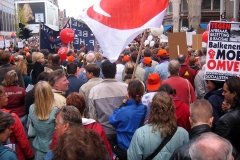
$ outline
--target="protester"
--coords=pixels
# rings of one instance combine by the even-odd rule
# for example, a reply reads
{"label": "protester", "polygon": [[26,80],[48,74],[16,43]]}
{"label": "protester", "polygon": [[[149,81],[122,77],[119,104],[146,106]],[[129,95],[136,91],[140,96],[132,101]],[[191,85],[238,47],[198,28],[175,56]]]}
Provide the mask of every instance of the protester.
{"label": "protester", "polygon": [[108,140],[112,148],[116,143],[116,132],[115,130],[108,121],[109,117],[112,113],[114,109],[115,109],[121,105],[124,98],[127,93],[127,84],[120,82],[115,79],[116,69],[116,64],[111,62],[107,60],[105,60],[102,64],[102,70],[104,77],[104,78],[103,82],[97,85],[92,88],[89,94],[89,110],[90,118],[94,119],[100,123],[104,128],[105,131],[107,135]]}
{"label": "protester", "polygon": [[[129,84],[132,79],[132,76],[134,71],[134,67],[135,67],[133,63],[130,62],[126,64],[124,70],[125,75],[123,81],[124,83]],[[134,80],[136,77],[137,76],[134,76]]]}
{"label": "protester", "polygon": [[87,118],[89,118],[89,102],[88,104],[89,93],[92,88],[103,81],[103,79],[101,78],[99,78],[100,72],[100,67],[96,64],[89,64],[85,66],[85,72],[87,79],[88,77],[88,82],[84,84],[80,87],[79,92],[80,93],[83,95],[86,102],[86,108],[84,112],[84,116]]}
{"label": "protester", "polygon": [[5,107],[8,105],[8,97],[6,94],[3,86],[0,86],[0,110],[7,113],[11,113],[15,120],[15,123],[9,128],[13,131],[12,132],[10,135],[10,143],[16,145],[16,151],[18,158],[18,160],[22,160],[29,159],[29,160],[34,158],[34,154],[29,143],[23,126],[18,116],[14,113],[13,113],[9,110],[2,108]]}
{"label": "protester", "polygon": [[160,77],[159,74],[155,73],[151,73],[153,74],[149,74],[148,78],[146,82],[146,92],[156,92],[161,85],[162,82]]}
{"label": "protester", "polygon": [[179,99],[180,100],[189,106],[190,106],[190,104],[196,100],[196,96],[195,95],[194,90],[191,84],[188,80],[183,78],[178,75],[181,66],[177,60],[171,60],[169,64],[168,70],[170,74],[169,78],[163,81],[162,84],[169,84],[172,88],[176,89],[176,95]]}
{"label": "protester", "polygon": [[[48,65],[48,68],[52,69],[54,71],[60,69],[62,70],[62,67],[60,65],[61,62],[60,57],[58,54],[53,54],[52,57],[51,62],[52,60],[52,65]],[[49,60],[50,62],[50,59]]]}
{"label": "protester", "polygon": [[13,125],[14,125],[15,121],[14,117],[10,114],[2,111],[0,111],[0,159],[5,160],[18,160],[16,153],[11,149],[3,145],[3,143],[6,143],[11,133],[12,132],[10,127]]}
{"label": "protester", "polygon": [[53,155],[54,155],[52,160],[75,160],[79,159],[90,160],[109,160],[109,156],[107,155],[107,151],[99,135],[92,130],[88,130],[78,127],[72,127],[63,134],[59,139],[58,144],[53,150]]}
{"label": "protester", "polygon": [[35,52],[32,57],[33,59],[33,63],[34,63],[31,75],[32,80],[32,84],[35,85],[37,82],[37,78],[40,73],[44,71],[44,66],[43,66],[45,61],[44,60],[44,56],[43,54],[39,52]]}
{"label": "protester", "polygon": [[4,86],[5,93],[8,97],[8,105],[3,108],[10,110],[13,113],[17,114],[22,122],[24,127],[26,127],[27,117],[27,116],[24,111],[24,107],[25,99],[26,92],[24,88],[18,86],[18,77],[16,72],[14,71],[16,70],[12,70],[8,72],[7,72],[4,77],[4,81],[2,82]]}
{"label": "protester", "polygon": [[[144,69],[137,65],[136,71],[135,75],[137,79],[138,78],[140,81],[144,82],[144,79],[146,71]],[[138,52],[137,51],[133,51],[131,55],[131,60],[134,65],[136,64],[137,56],[138,56]]]}
{"label": "protester", "polygon": [[96,63],[101,69],[103,57],[102,53],[97,52],[96,54],[95,52],[96,61]]}
{"label": "protester", "polygon": [[21,60],[23,61],[21,61],[15,66],[18,67],[21,72],[24,82],[25,86],[25,88],[29,87],[27,86],[32,84],[32,80],[31,80],[30,76],[27,75],[27,66],[25,62],[26,61]]}
{"label": "protester", "polygon": [[54,104],[54,95],[51,87],[48,83],[44,81],[39,81],[36,85],[34,96],[35,96],[35,100],[34,104],[30,106],[28,118],[28,122],[27,125],[30,130],[29,126],[32,125],[32,130],[33,128],[36,133],[35,137],[36,136],[33,141],[33,145],[36,150],[35,157],[35,159],[39,160],[44,158],[49,149],[50,144],[51,144],[55,126],[55,116],[54,118],[55,113],[58,109]]}
{"label": "protester", "polygon": [[[151,65],[148,64],[150,68],[151,66],[153,68],[158,65],[158,62],[154,60],[150,57],[152,57],[152,51],[149,49],[147,48],[143,50],[143,54],[144,58],[142,59],[147,58],[147,59],[150,58],[151,60]],[[144,68],[143,62],[139,64],[140,66],[140,67]]]}
{"label": "protester", "polygon": [[238,152],[240,152],[240,136],[239,138],[240,128],[238,127],[240,124],[240,88],[240,78],[236,77],[231,77],[225,81],[223,88],[223,94],[225,101],[231,105],[231,107],[226,114],[223,115],[225,116],[220,117],[218,121],[215,124],[215,128],[214,132],[220,136],[229,140],[233,146],[237,149]]}
{"label": "protester", "polygon": [[144,57],[143,60],[142,65],[145,71],[146,71],[144,81],[145,84],[148,78],[148,75],[154,72],[154,67],[152,67],[152,62],[153,62],[151,58],[149,57]]}
{"label": "protester", "polygon": [[121,82],[123,81],[122,74],[123,76],[124,66],[122,63],[122,58],[120,55],[118,59],[115,63],[116,63],[117,71],[115,76],[115,80],[116,79]]}
{"label": "protester", "polygon": [[65,94],[66,97],[73,92],[79,92],[80,87],[84,84],[84,82],[76,77],[75,75],[77,71],[77,64],[73,62],[69,63],[65,66],[67,67],[66,72],[68,77],[67,78],[68,82],[69,80],[68,89],[66,92],[66,96]]}
{"label": "protester", "polygon": [[[119,109],[115,109],[112,114],[109,118],[109,123],[116,129],[117,135],[117,144],[114,146],[113,151],[120,159],[127,159],[127,148],[128,150],[133,135],[137,128],[143,126],[147,112],[148,108],[142,104],[141,99],[144,93],[144,87],[140,81],[138,80],[134,80],[129,83],[128,88],[127,87],[128,92],[121,106],[119,106]],[[124,153],[119,153],[118,154],[119,150],[124,151]],[[125,158],[120,158],[123,157]]]}
{"label": "protester", "polygon": [[0,49],[0,60],[2,63],[1,67],[0,68],[0,81],[1,83],[4,79],[5,74],[9,71],[14,70],[16,71],[18,78],[18,85],[21,87],[25,88],[24,81],[22,77],[22,75],[19,69],[10,64],[10,55],[9,51],[1,51]]}
{"label": "protester", "polygon": [[158,50],[158,56],[157,54],[159,64],[156,66],[155,67],[154,72],[159,74],[161,78],[161,80],[164,80],[168,78],[168,72],[169,58],[169,54],[166,50],[162,49]]}
{"label": "protester", "polygon": [[194,142],[192,144],[189,150],[189,153],[192,160],[211,160],[215,159],[220,160],[231,160],[235,159],[232,156],[232,147],[228,140],[225,139],[216,135],[213,133],[204,133]]}
{"label": "protester", "polygon": [[189,132],[191,128],[191,126],[189,122],[189,118],[190,114],[188,105],[187,105],[180,100],[179,99],[176,95],[176,90],[169,85],[167,84],[162,84],[164,85],[160,86],[158,91],[161,92],[167,92],[170,96],[172,99],[174,103],[176,116],[177,120],[177,125],[181,127],[182,127]]}
{"label": "protester", "polygon": [[195,70],[197,74],[198,69],[199,71],[199,66],[197,61],[195,57],[196,56],[191,56],[189,59],[189,67]]}
{"label": "protester", "polygon": [[66,92],[67,91],[69,87],[68,86],[69,82],[67,78],[61,69],[58,69],[51,73],[50,72],[49,79],[49,83],[52,87],[52,90],[54,94],[55,106],[61,108],[61,107],[66,105],[66,100],[65,96]]}
{"label": "protester", "polygon": [[177,123],[175,113],[175,109],[174,104],[170,96],[165,92],[158,92],[154,97],[150,109],[150,113],[148,123],[142,127],[136,130],[134,134],[129,148],[127,152],[128,156],[128,160],[132,160],[145,159],[153,153],[156,149],[161,144],[163,139],[169,135],[173,135],[170,141],[166,143],[159,153],[153,158],[158,159],[169,159],[174,151],[176,149],[184,144],[188,141],[188,135],[187,131],[180,127],[177,127]]}

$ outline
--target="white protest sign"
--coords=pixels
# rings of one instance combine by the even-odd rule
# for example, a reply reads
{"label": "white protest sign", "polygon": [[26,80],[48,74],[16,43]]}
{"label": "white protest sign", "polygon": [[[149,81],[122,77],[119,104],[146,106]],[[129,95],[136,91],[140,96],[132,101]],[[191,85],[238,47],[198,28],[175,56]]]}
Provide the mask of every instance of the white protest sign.
{"label": "white protest sign", "polygon": [[9,40],[5,40],[5,47],[10,47],[10,41]]}
{"label": "white protest sign", "polygon": [[210,27],[208,40],[207,55],[206,60],[207,60],[205,72],[205,79],[208,80],[213,80],[224,81],[230,77],[233,76],[240,76],[240,23],[220,22],[210,22]]}
{"label": "white protest sign", "polygon": [[18,42],[18,48],[23,48],[23,42]]}

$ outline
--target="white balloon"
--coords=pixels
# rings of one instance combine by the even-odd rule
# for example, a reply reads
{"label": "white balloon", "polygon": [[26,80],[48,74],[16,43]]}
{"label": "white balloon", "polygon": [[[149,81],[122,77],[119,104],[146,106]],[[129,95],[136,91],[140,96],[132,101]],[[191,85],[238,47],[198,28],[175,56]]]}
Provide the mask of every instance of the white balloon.
{"label": "white balloon", "polygon": [[144,44],[146,45],[144,46],[149,45],[149,40],[145,40]]}
{"label": "white balloon", "polygon": [[150,36],[148,36],[147,40],[150,41],[154,38],[153,37],[151,34]]}
{"label": "white balloon", "polygon": [[162,24],[160,28],[151,28],[151,34],[155,36],[158,36],[162,34],[164,30],[164,26],[163,28]]}
{"label": "white balloon", "polygon": [[150,47],[153,47],[155,43],[155,41],[150,41]]}

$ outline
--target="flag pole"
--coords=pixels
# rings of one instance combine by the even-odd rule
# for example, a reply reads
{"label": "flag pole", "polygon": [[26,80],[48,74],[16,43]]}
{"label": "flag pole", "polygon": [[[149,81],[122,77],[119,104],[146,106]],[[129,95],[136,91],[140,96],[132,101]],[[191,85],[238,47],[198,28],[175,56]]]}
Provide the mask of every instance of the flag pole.
{"label": "flag pole", "polygon": [[39,22],[39,50],[41,50],[41,22]]}
{"label": "flag pole", "polygon": [[138,54],[134,69],[134,72],[133,72],[131,80],[135,79],[136,70],[140,59],[140,56],[142,52],[142,50],[144,43],[146,35],[147,29],[145,29],[144,32],[143,39],[142,37],[140,48],[138,52]]}

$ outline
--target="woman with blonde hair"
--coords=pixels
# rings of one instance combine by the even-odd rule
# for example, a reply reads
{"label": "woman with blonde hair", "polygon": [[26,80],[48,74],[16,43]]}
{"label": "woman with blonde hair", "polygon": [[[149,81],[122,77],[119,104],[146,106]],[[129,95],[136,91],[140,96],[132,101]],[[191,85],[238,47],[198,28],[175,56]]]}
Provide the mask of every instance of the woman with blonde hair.
{"label": "woman with blonde hair", "polygon": [[27,66],[24,60],[20,60],[16,65],[16,67],[18,67],[21,73],[25,84],[25,88],[28,88],[26,87],[30,84],[32,84],[32,80],[31,80],[30,76],[27,75]]}
{"label": "woman with blonde hair", "polygon": [[40,73],[44,71],[44,65],[45,61],[43,53],[38,52],[34,52],[32,56],[32,60],[34,64],[33,67],[31,75],[33,85],[35,85],[37,82],[37,78]]}
{"label": "woman with blonde hair", "polygon": [[35,154],[35,159],[38,160],[44,159],[45,156],[49,149],[50,144],[51,144],[55,126],[55,112],[59,109],[56,107],[54,107],[55,102],[54,99],[54,95],[51,86],[47,83],[49,82],[41,81],[36,84],[34,95],[35,97],[35,102],[34,104],[30,106],[28,118],[28,125],[26,126],[32,125],[33,129],[36,133],[36,136],[33,141],[33,145],[37,150]]}
{"label": "woman with blonde hair", "polygon": [[18,86],[18,76],[15,70],[10,70],[12,71],[7,72],[4,77],[4,81],[2,82],[5,90],[6,95],[8,95],[8,105],[3,108],[10,110],[13,113],[17,114],[22,122],[24,127],[26,127],[27,117],[24,110],[25,98],[26,92],[24,88]]}
{"label": "woman with blonde hair", "polygon": [[[171,98],[168,93],[164,92],[157,92],[154,97],[151,105],[148,123],[144,126],[136,130],[134,134],[129,148],[127,152],[128,154],[128,160],[146,159],[150,156],[155,159],[169,159],[174,151],[179,147],[186,143],[189,140],[187,131],[181,127],[177,127],[177,122],[175,114],[175,109],[174,104]],[[153,152],[157,149],[165,138],[172,136],[168,142],[164,146],[154,157]]]}

